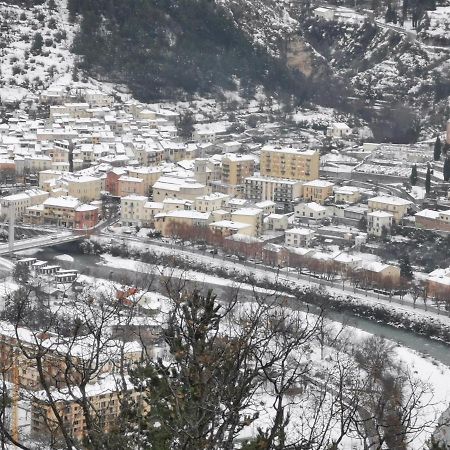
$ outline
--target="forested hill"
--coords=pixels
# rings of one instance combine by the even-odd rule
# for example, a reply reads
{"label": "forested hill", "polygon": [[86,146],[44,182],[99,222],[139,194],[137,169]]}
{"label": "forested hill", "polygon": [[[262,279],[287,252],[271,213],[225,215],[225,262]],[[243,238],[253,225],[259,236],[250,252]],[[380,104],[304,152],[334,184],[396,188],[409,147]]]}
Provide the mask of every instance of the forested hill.
{"label": "forested hill", "polygon": [[[277,37],[271,36],[272,47],[240,26],[246,21],[239,21],[236,15],[249,13],[249,8],[262,17],[265,11],[256,9],[258,2],[198,0],[69,0],[68,4],[71,20],[80,22],[80,31],[74,42],[73,51],[82,56],[83,69],[96,78],[126,84],[137,98],[146,102],[163,98],[182,98],[183,94],[219,92],[226,90],[233,90],[238,86],[251,96],[255,85],[262,84],[271,92],[280,91],[295,95],[297,99],[303,99],[307,91],[306,79],[299,72],[288,69],[277,48]],[[267,7],[278,2],[260,0]]]}

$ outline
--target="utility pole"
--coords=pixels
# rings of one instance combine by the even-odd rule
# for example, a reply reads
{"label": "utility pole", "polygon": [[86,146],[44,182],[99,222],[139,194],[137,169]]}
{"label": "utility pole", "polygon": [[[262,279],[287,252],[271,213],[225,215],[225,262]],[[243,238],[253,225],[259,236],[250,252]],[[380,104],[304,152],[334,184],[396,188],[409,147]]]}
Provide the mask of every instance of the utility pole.
{"label": "utility pole", "polygon": [[12,254],[14,249],[14,245],[15,219],[15,206],[12,202],[8,202],[9,224],[9,237],[8,241],[9,245],[9,253]]}

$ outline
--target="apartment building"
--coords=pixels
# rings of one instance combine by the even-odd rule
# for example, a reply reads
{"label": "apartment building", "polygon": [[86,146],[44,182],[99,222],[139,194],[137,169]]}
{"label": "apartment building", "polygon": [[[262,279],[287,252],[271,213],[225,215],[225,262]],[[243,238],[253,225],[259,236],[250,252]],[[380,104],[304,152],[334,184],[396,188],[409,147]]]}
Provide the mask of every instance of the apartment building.
{"label": "apartment building", "polygon": [[222,183],[235,186],[243,184],[246,177],[253,175],[255,168],[255,162],[253,156],[227,153],[222,159],[222,174],[221,179]]}
{"label": "apartment building", "polygon": [[319,152],[312,150],[304,150],[292,148],[282,148],[271,146],[266,146],[261,149],[260,166],[260,172],[261,176],[280,178],[292,180],[308,181],[318,179],[319,177]]}
{"label": "apartment building", "polygon": [[[123,396],[127,393],[127,399],[138,401],[140,394],[136,391],[128,376],[124,377],[126,384],[125,390],[123,380],[117,375],[109,375],[93,383],[87,384],[85,394],[92,419],[99,422],[103,432],[106,433],[114,427],[121,412]],[[87,431],[86,416],[80,404],[82,394],[77,387],[69,389],[50,390],[58,413],[62,418],[64,427],[73,438],[81,442],[86,435]],[[48,400],[46,391],[39,391],[34,394],[31,404],[31,438],[48,438],[57,439],[61,432],[54,410]]]}
{"label": "apartment building", "polygon": [[268,201],[272,201],[278,204],[287,212],[293,210],[293,201],[302,196],[302,182],[291,180],[278,178],[258,176],[253,176],[245,178],[244,192],[246,198],[255,202]]}

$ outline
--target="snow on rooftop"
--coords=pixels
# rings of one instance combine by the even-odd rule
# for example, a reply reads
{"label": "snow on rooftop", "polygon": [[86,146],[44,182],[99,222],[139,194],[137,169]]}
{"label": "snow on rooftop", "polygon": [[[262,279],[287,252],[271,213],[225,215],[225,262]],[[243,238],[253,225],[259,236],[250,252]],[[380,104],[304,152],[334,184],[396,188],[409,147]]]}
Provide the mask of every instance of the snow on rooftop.
{"label": "snow on rooftop", "polygon": [[436,211],[428,209],[423,209],[425,210],[420,211],[415,214],[416,217],[421,217],[431,219],[438,219],[439,217],[443,212]]}
{"label": "snow on rooftop", "polygon": [[211,223],[210,226],[218,228],[225,228],[235,230],[240,230],[251,227],[251,225],[245,223],[232,221],[228,220],[221,220],[223,221],[219,221]]}
{"label": "snow on rooftop", "polygon": [[389,205],[404,206],[412,204],[412,202],[399,197],[393,196],[379,196],[369,199],[369,202],[383,203]]}

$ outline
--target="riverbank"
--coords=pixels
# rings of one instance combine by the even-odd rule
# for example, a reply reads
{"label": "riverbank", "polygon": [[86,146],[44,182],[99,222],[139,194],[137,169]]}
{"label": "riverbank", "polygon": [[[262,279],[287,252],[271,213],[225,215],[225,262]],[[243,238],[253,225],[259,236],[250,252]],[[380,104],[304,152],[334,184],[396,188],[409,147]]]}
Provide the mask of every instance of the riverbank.
{"label": "riverbank", "polygon": [[122,267],[125,268],[135,260],[152,265],[157,264],[186,271],[190,270],[207,274],[211,274],[240,283],[245,283],[261,288],[276,290],[285,294],[294,295],[298,301],[321,308],[360,317],[397,328],[407,330],[450,345],[450,321],[449,317],[392,303],[386,300],[375,300],[360,294],[351,293],[351,289],[344,291],[314,282],[308,283],[286,273],[282,274],[257,268],[251,269],[237,262],[226,262],[203,256],[193,255],[178,249],[172,249],[149,244],[129,242],[121,245],[113,244],[107,238],[95,237],[91,240],[97,245],[97,253],[105,253],[124,258]]}

